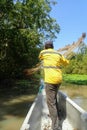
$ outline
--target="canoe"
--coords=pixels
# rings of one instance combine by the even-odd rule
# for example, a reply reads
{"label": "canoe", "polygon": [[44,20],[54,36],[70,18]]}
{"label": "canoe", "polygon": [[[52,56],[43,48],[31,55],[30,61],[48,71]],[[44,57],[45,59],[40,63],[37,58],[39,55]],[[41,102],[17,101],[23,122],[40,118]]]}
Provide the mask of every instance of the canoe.
{"label": "canoe", "polygon": [[[60,122],[62,126],[62,130],[87,130],[87,112],[84,110],[74,102],[66,95],[63,92],[59,91],[57,95],[57,98],[59,105],[61,116],[61,120]],[[23,123],[20,129],[21,130],[52,130],[51,127],[51,120],[49,114],[48,108],[46,102],[46,95],[44,86],[42,85],[40,88],[40,90],[37,95],[37,96],[28,112],[26,118],[25,118]]]}

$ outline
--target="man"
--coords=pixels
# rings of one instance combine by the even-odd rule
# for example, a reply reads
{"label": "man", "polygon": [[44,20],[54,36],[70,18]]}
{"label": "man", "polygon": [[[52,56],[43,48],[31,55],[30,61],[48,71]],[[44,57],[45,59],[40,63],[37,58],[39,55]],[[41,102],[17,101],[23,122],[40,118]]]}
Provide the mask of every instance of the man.
{"label": "man", "polygon": [[41,51],[39,55],[39,59],[43,61],[44,74],[44,78],[46,93],[47,103],[50,115],[52,122],[52,130],[61,130],[60,126],[59,125],[58,109],[57,98],[57,93],[60,85],[62,81],[62,74],[61,67],[66,65],[69,64],[69,61],[66,59],[60,54],[55,50],[52,48],[54,48],[53,43],[52,41],[49,41],[45,43],[45,49]]}

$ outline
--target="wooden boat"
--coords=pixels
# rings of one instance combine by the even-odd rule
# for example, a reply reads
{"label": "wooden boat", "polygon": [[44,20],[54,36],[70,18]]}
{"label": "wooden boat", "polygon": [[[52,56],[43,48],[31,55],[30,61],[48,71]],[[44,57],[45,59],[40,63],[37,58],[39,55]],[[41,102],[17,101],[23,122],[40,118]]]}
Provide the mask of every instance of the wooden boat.
{"label": "wooden boat", "polygon": [[[61,122],[60,122],[62,126],[62,130],[87,130],[87,112],[80,107],[74,102],[66,95],[60,91],[59,91],[57,95],[58,100],[61,114],[62,116]],[[29,110],[20,130],[52,130],[51,127],[51,120],[49,114],[48,108],[46,103],[46,99],[45,88],[43,87],[41,88],[37,96],[30,109]]]}

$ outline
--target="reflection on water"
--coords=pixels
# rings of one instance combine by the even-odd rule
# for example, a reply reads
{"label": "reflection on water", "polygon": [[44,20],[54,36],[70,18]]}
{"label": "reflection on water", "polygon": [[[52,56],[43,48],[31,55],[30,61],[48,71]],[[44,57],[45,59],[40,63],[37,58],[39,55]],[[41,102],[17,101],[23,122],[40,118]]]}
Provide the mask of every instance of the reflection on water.
{"label": "reflection on water", "polygon": [[87,98],[81,97],[77,97],[72,100],[85,110],[87,111]]}
{"label": "reflection on water", "polygon": [[35,95],[25,96],[24,95],[16,97],[8,97],[4,95],[4,97],[1,97],[0,100],[0,130],[20,130],[20,128],[28,111],[35,97]]}
{"label": "reflection on water", "polygon": [[[29,109],[35,97],[35,95],[33,96],[29,96],[28,94],[28,96],[10,97],[9,98],[4,96],[3,98],[1,95],[0,100],[0,130],[20,130],[20,128],[22,124]],[[87,86],[82,88],[80,87],[69,87],[71,86],[67,87],[66,86],[62,88],[61,88],[63,92],[64,92],[71,98],[80,106],[87,111]]]}

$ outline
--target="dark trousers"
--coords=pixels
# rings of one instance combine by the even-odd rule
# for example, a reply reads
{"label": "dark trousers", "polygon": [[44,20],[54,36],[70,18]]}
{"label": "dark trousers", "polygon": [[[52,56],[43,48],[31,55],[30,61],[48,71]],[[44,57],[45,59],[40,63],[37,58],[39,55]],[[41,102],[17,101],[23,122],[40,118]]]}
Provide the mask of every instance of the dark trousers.
{"label": "dark trousers", "polygon": [[47,103],[49,111],[50,116],[52,121],[52,129],[55,130],[59,130],[58,127],[59,129],[59,124],[58,111],[57,97],[57,94],[60,84],[58,85],[53,84],[45,83],[46,95]]}

